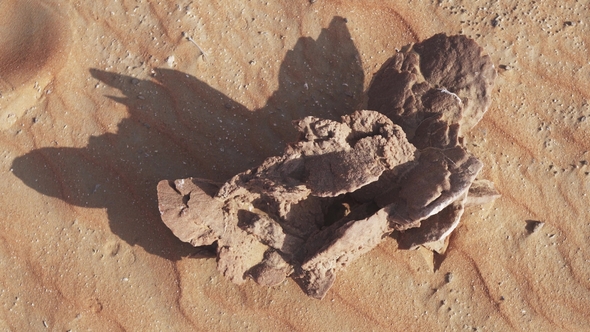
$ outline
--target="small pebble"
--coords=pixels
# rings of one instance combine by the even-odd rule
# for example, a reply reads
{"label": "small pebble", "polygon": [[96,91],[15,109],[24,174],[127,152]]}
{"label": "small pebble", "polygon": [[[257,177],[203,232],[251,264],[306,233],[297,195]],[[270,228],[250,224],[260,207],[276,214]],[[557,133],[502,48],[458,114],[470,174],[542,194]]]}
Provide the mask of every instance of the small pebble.
{"label": "small pebble", "polygon": [[168,65],[168,66],[173,67],[175,63],[175,56],[173,55],[170,56],[165,59],[165,60]]}
{"label": "small pebble", "polygon": [[531,233],[535,233],[539,231],[544,225],[546,223],[539,221],[534,220],[531,220],[527,221],[527,227],[526,227],[530,234]]}
{"label": "small pebble", "polygon": [[445,274],[445,281],[446,283],[450,283],[451,282],[453,278],[453,274],[450,272],[449,272]]}

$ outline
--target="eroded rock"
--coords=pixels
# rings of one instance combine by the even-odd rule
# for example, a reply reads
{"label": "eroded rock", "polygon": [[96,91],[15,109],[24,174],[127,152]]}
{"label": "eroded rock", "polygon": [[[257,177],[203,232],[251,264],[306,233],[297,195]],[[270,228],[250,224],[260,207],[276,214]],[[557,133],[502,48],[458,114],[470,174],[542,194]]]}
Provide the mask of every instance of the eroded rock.
{"label": "eroded rock", "polygon": [[[490,94],[497,74],[489,56],[483,54],[482,48],[473,40],[461,35],[448,37],[443,34],[438,34],[420,43],[407,45],[386,62],[375,76],[368,91],[369,99],[367,108],[379,111],[386,115],[405,130],[411,143],[418,143],[417,148],[425,148],[423,140],[431,134],[440,134],[440,126],[423,125],[423,121],[434,116],[442,116],[436,121],[445,123],[450,127],[459,123],[463,134],[477,124],[488,109],[491,102]],[[456,128],[450,130],[448,141],[453,145]],[[440,144],[440,140],[432,143]],[[421,127],[417,137],[417,130]]]}
{"label": "eroded rock", "polygon": [[[300,132],[300,139],[287,147],[282,156],[268,158],[258,167],[236,175],[220,187],[204,180],[192,179],[159,182],[158,189],[159,202],[162,219],[178,238],[196,246],[207,245],[217,241],[218,269],[234,282],[241,283],[249,276],[261,284],[272,285],[280,282],[293,270],[293,266],[300,266],[305,255],[309,254],[305,245],[312,235],[318,233],[327,226],[326,219],[328,212],[338,200],[336,196],[351,192],[365,185],[378,180],[382,173],[414,160],[416,149],[408,142],[402,129],[382,114],[372,111],[358,111],[343,117],[341,122],[308,117],[296,122],[295,126]],[[352,224],[337,230],[343,232]],[[341,221],[337,220],[333,225],[340,225]]]}
{"label": "eroded rock", "polygon": [[207,180],[190,178],[173,181],[164,180],[159,183],[157,188],[160,213],[163,221],[172,231],[176,237],[195,246],[200,246],[209,245],[218,240],[221,233],[224,227],[221,202],[214,199],[213,197],[218,190],[219,186]]}
{"label": "eroded rock", "polygon": [[301,266],[302,272],[298,277],[302,279],[305,291],[309,295],[315,298],[322,299],[325,294],[335,280],[336,272],[349,264],[361,255],[369,251],[382,242],[386,235],[390,234],[393,230],[389,224],[387,211],[382,209],[366,218],[358,220],[352,220],[332,231],[327,232],[324,244],[319,250],[313,252],[306,259]]}
{"label": "eroded rock", "polygon": [[399,187],[376,198],[377,204],[391,210],[391,218],[397,230],[403,230],[419,226],[421,221],[438,213],[467,193],[473,181],[483,166],[481,162],[462,147],[458,146],[454,148],[445,150],[429,148],[422,151],[416,166],[410,171],[401,182]]}
{"label": "eroded rock", "polygon": [[477,179],[471,184],[468,195],[465,202],[465,206],[482,205],[490,202],[500,197],[499,192],[495,188],[493,182],[483,179]]}
{"label": "eroded rock", "polygon": [[392,232],[399,232],[399,248],[412,249],[422,246],[440,253],[445,251],[450,233],[456,229],[466,206],[486,203],[500,196],[488,180],[475,180],[483,164],[465,149],[462,136],[479,121],[489,107],[491,87],[496,74],[489,58],[474,41],[462,36],[437,35],[421,43],[406,46],[385,64],[375,77],[369,90],[369,106],[379,111],[357,111],[337,121],[309,117],[293,122],[300,134],[297,141],[287,146],[282,156],[267,158],[260,166],[238,174],[222,185],[195,178],[172,181],[162,180],[158,186],[159,207],[163,221],[179,239],[197,246],[217,244],[218,270],[232,281],[239,284],[250,278],[262,286],[277,286],[288,276],[294,277],[309,296],[322,299],[332,285],[339,271],[389,237]]}

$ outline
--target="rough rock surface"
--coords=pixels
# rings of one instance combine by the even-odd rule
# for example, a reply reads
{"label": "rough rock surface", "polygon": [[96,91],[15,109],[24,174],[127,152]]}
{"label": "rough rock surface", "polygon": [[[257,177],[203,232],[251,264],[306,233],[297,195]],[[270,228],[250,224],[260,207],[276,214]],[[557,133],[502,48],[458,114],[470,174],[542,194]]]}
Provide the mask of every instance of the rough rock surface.
{"label": "rough rock surface", "polygon": [[479,121],[489,106],[489,93],[495,74],[493,66],[474,41],[462,36],[437,35],[421,43],[407,46],[387,63],[376,76],[369,91],[369,106],[382,112],[364,110],[343,116],[340,122],[310,116],[294,122],[300,138],[294,143],[289,144],[282,155],[268,158],[259,166],[238,174],[221,186],[202,179],[164,180],[157,186],[161,218],[178,238],[196,246],[217,244],[218,270],[236,284],[251,278],[261,285],[271,286],[279,284],[288,276],[294,277],[309,296],[322,299],[333,283],[338,271],[375,247],[395,231],[401,231],[399,238],[400,248],[412,249],[422,246],[434,251],[444,252],[449,234],[458,226],[466,204],[482,204],[499,196],[489,181],[481,180],[470,190],[483,164],[463,147],[462,135]]}
{"label": "rough rock surface", "polygon": [[218,235],[220,230],[216,221],[222,218],[221,204],[212,197],[220,187],[206,180],[190,179],[181,179],[174,181],[161,181],[157,187],[160,212],[162,219],[178,238],[195,246],[199,246],[210,245],[214,242],[219,239]]}
{"label": "rough rock surface", "polygon": [[393,210],[392,217],[398,230],[402,230],[418,226],[420,221],[438,213],[443,209],[458,199],[468,191],[471,184],[484,165],[460,146],[455,148],[443,150],[431,148],[422,151],[417,164],[401,181],[399,190],[395,189],[375,199],[378,204]]}
{"label": "rough rock surface", "polygon": [[[172,182],[163,179],[158,186],[159,205],[162,219],[178,238],[196,246],[209,245],[217,241],[218,269],[234,282],[240,283],[251,277],[260,284],[276,285],[292,272],[294,266],[300,266],[304,255],[309,255],[304,245],[309,238],[327,225],[326,219],[329,209],[340,202],[335,197],[355,190],[378,179],[382,173],[414,160],[416,150],[406,139],[403,130],[382,114],[372,111],[358,111],[342,117],[342,122],[308,117],[294,123],[301,135],[297,142],[289,145],[282,156],[268,158],[261,166],[236,175],[220,188],[206,180],[189,178]],[[358,221],[354,220],[338,229],[338,234],[346,235],[347,239],[334,238],[334,245],[349,243],[349,238],[364,232],[372,241],[359,237],[355,246],[364,248],[347,256],[349,261],[373,247],[381,240],[384,230],[390,231],[381,213]],[[308,267],[324,259],[332,259],[334,249],[327,248],[327,253],[318,252],[315,259],[307,263]],[[364,223],[379,224],[379,228],[367,228]],[[332,282],[327,282],[320,295],[323,296]]]}
{"label": "rough rock surface", "polygon": [[490,202],[500,197],[499,192],[495,188],[493,182],[483,179],[476,179],[470,186],[468,195],[465,202],[465,206],[482,205]]}
{"label": "rough rock surface", "polygon": [[369,251],[378,245],[383,240],[385,236],[393,231],[389,224],[386,211],[382,209],[368,217],[358,220],[352,220],[334,230],[328,232],[323,246],[308,257],[301,266],[302,272],[298,277],[302,279],[304,287],[308,295],[321,299],[334,282],[337,271],[353,261],[361,255]]}
{"label": "rough rock surface", "polygon": [[445,240],[458,225],[461,217],[464,211],[466,193],[464,193],[462,198],[457,199],[438,213],[422,221],[420,227],[409,229],[401,234],[399,240],[399,247],[405,249],[415,249],[421,245],[429,249],[442,254],[445,247]]}
{"label": "rough rock surface", "polygon": [[[463,134],[477,124],[488,109],[491,102],[490,93],[497,73],[489,56],[482,54],[482,48],[473,40],[461,35],[448,37],[443,34],[438,34],[420,43],[407,45],[384,64],[374,78],[368,92],[369,97],[368,108],[378,111],[386,115],[405,130],[410,140],[419,148],[436,145],[440,147],[451,146],[456,143],[458,124],[461,126]],[[439,139],[433,140],[428,136],[432,134]],[[442,123],[446,123],[449,128],[443,129]],[[446,136],[445,140],[439,138]]]}

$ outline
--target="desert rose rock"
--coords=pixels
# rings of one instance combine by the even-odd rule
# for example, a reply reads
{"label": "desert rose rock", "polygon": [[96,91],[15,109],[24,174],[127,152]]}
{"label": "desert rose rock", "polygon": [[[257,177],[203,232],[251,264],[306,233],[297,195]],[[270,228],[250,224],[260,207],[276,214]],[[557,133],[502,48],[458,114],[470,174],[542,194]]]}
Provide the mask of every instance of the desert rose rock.
{"label": "desert rose rock", "polygon": [[259,166],[236,175],[223,184],[192,178],[173,181],[163,180],[158,185],[159,208],[164,222],[178,238],[195,246],[216,244],[218,271],[238,285],[250,278],[265,286],[277,285],[291,275],[309,296],[322,299],[333,283],[339,271],[397,231],[400,248],[411,249],[421,246],[443,253],[451,231],[456,229],[466,206],[492,201],[499,196],[490,181],[475,179],[484,165],[463,146],[463,135],[480,120],[489,107],[491,87],[496,74],[489,58],[474,41],[463,36],[437,35],[421,43],[406,46],[389,60],[375,76],[369,90],[369,107],[378,111],[357,111],[336,121],[308,116],[293,123],[299,132],[299,140],[288,145],[282,155],[268,158]]}
{"label": "desert rose rock", "polygon": [[342,118],[341,122],[308,117],[294,123],[300,132],[300,139],[287,147],[282,156],[268,158],[260,166],[237,175],[220,187],[205,180],[192,178],[173,181],[161,181],[158,187],[159,207],[163,220],[178,238],[194,245],[209,245],[217,240],[218,254],[218,269],[234,282],[240,283],[251,277],[261,284],[272,285],[279,283],[293,271],[293,265],[300,267],[307,239],[325,226],[326,215],[336,196],[353,191],[367,184],[378,180],[382,173],[414,160],[416,150],[406,139],[403,130],[382,114],[372,111],[358,111]]}

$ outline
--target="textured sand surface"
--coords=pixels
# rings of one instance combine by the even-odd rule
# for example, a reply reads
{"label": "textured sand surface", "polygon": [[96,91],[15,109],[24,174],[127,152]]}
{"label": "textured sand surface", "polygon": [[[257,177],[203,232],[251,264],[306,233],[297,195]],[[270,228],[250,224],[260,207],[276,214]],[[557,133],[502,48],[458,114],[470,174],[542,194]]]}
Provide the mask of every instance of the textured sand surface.
{"label": "textured sand surface", "polygon": [[[590,9],[588,1],[326,1],[171,1],[121,0],[117,1],[5,0],[0,2],[0,260],[0,330],[17,331],[124,331],[252,330],[275,331],[510,331],[584,331],[590,324],[590,248],[590,174]],[[157,208],[156,185],[159,180],[195,177],[223,181],[275,154],[296,137],[290,121],[309,115],[335,119],[366,104],[366,90],[373,74],[396,49],[439,33],[463,33],[477,40],[496,64],[499,72],[490,110],[466,138],[468,149],[484,162],[483,177],[492,180],[502,195],[495,203],[467,209],[444,257],[398,249],[395,241],[387,241],[340,273],[331,291],[322,302],[307,297],[291,279],[272,289],[250,282],[237,286],[216,273],[215,261],[176,239],[161,221]],[[532,233],[534,220],[546,223]]]}

